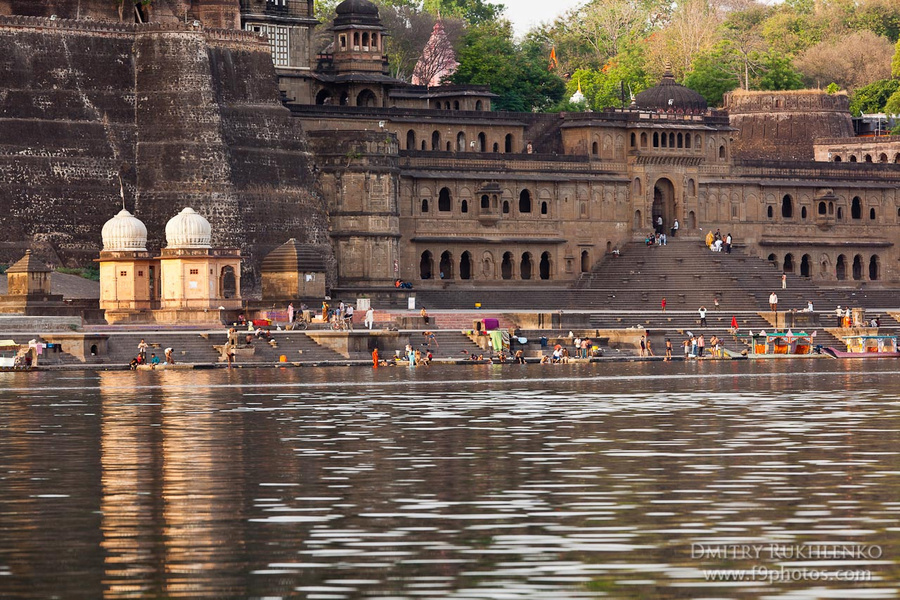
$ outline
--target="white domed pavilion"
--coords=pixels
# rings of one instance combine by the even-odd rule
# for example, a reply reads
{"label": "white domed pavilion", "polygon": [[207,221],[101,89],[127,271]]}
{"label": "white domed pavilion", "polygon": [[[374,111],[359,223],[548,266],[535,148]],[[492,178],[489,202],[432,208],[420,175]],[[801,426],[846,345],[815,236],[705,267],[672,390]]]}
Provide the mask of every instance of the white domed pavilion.
{"label": "white domed pavilion", "polygon": [[147,228],[143,223],[124,208],[104,225],[101,233],[104,251],[136,251],[145,252],[147,241]]}
{"label": "white domed pavilion", "polygon": [[145,224],[124,208],[104,224],[101,232],[103,247],[98,261],[100,270],[100,308],[106,311],[107,320],[111,322],[129,319],[131,315],[150,310],[157,286],[158,266],[147,249],[148,232]]}

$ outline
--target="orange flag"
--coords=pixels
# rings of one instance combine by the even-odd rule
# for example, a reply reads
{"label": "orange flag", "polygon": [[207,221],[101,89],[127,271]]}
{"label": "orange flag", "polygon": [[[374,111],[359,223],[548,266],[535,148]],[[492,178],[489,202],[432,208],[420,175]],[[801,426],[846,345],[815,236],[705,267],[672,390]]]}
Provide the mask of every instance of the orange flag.
{"label": "orange flag", "polygon": [[550,59],[548,69],[551,71],[558,68],[558,63],[556,54],[555,49],[555,45],[551,50],[550,55]]}

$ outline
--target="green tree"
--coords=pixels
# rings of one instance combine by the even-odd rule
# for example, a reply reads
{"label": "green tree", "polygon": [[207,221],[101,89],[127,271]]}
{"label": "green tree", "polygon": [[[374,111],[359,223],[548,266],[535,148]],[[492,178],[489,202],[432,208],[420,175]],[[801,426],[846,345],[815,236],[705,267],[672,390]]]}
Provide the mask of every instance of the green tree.
{"label": "green tree", "polygon": [[684,80],[684,85],[696,91],[702,95],[710,106],[722,106],[724,94],[739,87],[742,65],[727,44],[720,44],[712,51],[698,55],[694,60],[691,71]]}
{"label": "green tree", "polygon": [[789,57],[776,53],[770,53],[761,58],[762,73],[756,84],[757,89],[764,90],[786,90],[801,89],[804,87],[801,74],[794,68]]}
{"label": "green tree", "polygon": [[577,70],[567,84],[567,95],[571,96],[580,87],[591,109],[599,111],[611,107],[624,107],[630,104],[630,96],[653,86],[656,82],[655,78],[646,72],[644,55],[636,48],[619,54],[600,69]]}
{"label": "green tree", "polygon": [[495,110],[521,111],[544,110],[560,101],[565,91],[564,82],[556,75],[548,70],[547,58],[550,50],[528,40],[519,46],[513,41],[511,24],[507,21],[495,21],[471,27],[463,36],[457,56],[460,65],[450,81],[457,84],[489,85],[492,91],[500,96],[493,103]]}
{"label": "green tree", "polygon": [[422,4],[425,10],[435,15],[456,17],[461,18],[471,25],[479,25],[497,21],[503,13],[505,6],[501,4],[495,4],[486,0],[423,0]]}
{"label": "green tree", "polygon": [[886,105],[891,98],[900,90],[900,80],[894,79],[884,79],[859,88],[853,92],[850,101],[850,111],[855,116],[860,116],[861,113],[877,113],[886,110]]}
{"label": "green tree", "polygon": [[895,46],[895,52],[892,59],[891,66],[891,73],[892,77],[896,78],[900,78],[900,41],[899,39]]}
{"label": "green tree", "polygon": [[900,89],[889,98],[884,107],[884,112],[888,114],[895,115],[900,115]]}

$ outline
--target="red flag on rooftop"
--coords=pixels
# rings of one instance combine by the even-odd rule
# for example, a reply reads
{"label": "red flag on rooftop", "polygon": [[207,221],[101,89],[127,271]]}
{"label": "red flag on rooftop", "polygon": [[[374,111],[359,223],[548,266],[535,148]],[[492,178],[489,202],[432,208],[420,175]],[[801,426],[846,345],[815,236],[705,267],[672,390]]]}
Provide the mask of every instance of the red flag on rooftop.
{"label": "red flag on rooftop", "polygon": [[550,53],[548,70],[552,71],[558,68],[558,62],[555,50],[555,46],[553,46]]}

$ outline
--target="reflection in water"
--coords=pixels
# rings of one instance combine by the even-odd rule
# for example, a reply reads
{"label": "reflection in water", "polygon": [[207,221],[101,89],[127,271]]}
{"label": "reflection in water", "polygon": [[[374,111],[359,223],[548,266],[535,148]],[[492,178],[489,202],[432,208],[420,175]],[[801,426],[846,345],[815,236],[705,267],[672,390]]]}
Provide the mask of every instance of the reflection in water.
{"label": "reflection in water", "polygon": [[[71,374],[32,373],[0,382],[0,597],[131,598],[343,598],[376,597],[538,598],[757,597],[896,597],[899,436],[896,374],[890,365],[866,365],[867,374],[836,360],[813,365],[735,363],[643,364],[534,368],[329,369]],[[815,570],[817,580],[711,582],[708,570],[785,568]],[[789,553],[812,544],[838,544],[879,549],[879,555],[824,561]],[[868,571],[873,579],[864,583],[819,580],[822,571]],[[718,549],[750,545],[770,549],[753,558],[725,555]]]}

